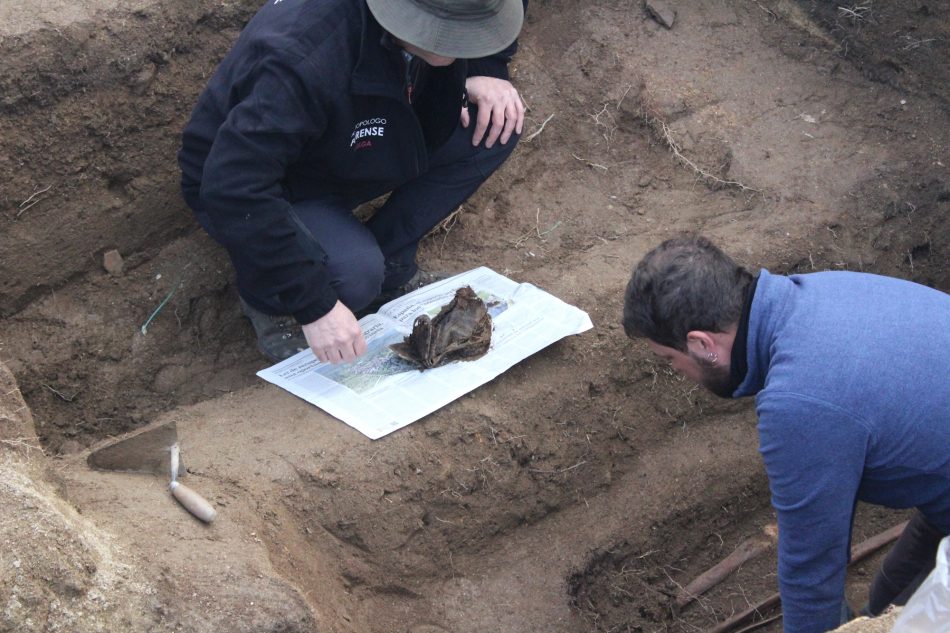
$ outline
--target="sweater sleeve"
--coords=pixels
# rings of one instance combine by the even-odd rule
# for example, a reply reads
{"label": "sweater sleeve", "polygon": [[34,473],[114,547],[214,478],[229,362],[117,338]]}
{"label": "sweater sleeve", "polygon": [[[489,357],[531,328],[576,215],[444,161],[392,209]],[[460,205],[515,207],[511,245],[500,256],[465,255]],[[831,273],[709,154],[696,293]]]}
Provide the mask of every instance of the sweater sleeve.
{"label": "sweater sleeve", "polygon": [[288,168],[299,156],[306,141],[322,133],[325,126],[321,111],[307,94],[292,68],[268,59],[247,80],[253,87],[232,109],[217,133],[204,166],[200,194],[202,203],[242,277],[241,284],[262,296],[277,296],[290,314],[302,324],[312,322],[330,311],[337,299],[323,262],[315,261],[298,242],[290,204],[283,196],[283,180]]}
{"label": "sweater sleeve", "polygon": [[821,633],[839,627],[844,591],[846,570],[850,554],[851,525],[856,498],[863,471],[869,436],[865,426],[844,411],[825,403],[794,394],[768,394],[763,391],[758,400],[760,447],[768,474],[773,504],[778,516],[779,532],[778,572],[785,633]]}
{"label": "sweater sleeve", "polygon": [[[508,70],[508,65],[518,49],[518,42],[516,39],[512,44],[500,52],[490,56],[481,58],[468,60],[467,67],[467,77],[482,76],[488,76],[506,80],[511,79]],[[523,0],[523,4],[525,15],[527,12],[528,0]]]}

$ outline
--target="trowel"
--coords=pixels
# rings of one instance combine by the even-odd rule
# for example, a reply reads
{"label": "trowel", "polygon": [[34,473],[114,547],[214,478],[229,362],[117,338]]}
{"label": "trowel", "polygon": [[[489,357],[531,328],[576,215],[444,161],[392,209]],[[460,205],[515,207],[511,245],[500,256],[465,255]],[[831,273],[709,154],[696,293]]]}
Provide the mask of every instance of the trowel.
{"label": "trowel", "polygon": [[92,469],[101,470],[152,474],[170,477],[169,490],[179,503],[200,520],[209,523],[216,517],[216,512],[212,505],[199,494],[187,486],[177,481],[181,464],[176,423],[173,421],[147,427],[92,451],[87,458],[87,463]]}

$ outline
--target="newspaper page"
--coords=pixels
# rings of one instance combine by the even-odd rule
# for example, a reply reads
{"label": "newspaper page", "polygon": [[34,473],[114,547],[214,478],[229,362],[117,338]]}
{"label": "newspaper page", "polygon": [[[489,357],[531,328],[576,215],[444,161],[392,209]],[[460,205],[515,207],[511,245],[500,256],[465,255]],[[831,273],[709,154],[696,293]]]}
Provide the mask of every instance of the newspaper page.
{"label": "newspaper page", "polygon": [[[583,332],[594,327],[587,313],[528,283],[517,283],[484,266],[418,289],[386,304],[375,314],[366,316],[359,321],[368,347],[367,352],[353,362],[335,365],[318,361],[309,349],[259,372],[258,376],[306,400],[374,440],[410,424],[496,377],[520,361],[564,337]],[[454,298],[457,288],[469,285],[486,304],[494,325],[489,352],[477,360],[452,362],[436,368],[421,370],[392,352],[388,345],[400,342],[411,333],[414,320],[423,313],[433,317]]]}

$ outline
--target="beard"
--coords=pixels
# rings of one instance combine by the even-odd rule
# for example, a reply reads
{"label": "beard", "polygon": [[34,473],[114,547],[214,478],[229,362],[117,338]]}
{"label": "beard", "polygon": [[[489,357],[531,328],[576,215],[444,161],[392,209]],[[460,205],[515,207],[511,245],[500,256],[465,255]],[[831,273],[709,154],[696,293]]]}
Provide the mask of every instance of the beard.
{"label": "beard", "polygon": [[699,366],[702,372],[700,383],[708,390],[715,395],[724,398],[731,398],[736,386],[732,385],[731,367],[727,364],[713,364],[703,357],[690,354]]}

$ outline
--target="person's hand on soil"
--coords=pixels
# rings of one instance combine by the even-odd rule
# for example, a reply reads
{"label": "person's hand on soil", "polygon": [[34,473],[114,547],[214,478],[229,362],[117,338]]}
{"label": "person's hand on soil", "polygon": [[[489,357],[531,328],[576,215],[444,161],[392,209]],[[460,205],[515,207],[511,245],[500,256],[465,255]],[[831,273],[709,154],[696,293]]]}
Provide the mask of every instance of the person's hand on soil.
{"label": "person's hand on soil", "polygon": [[353,313],[338,300],[334,307],[327,314],[313,322],[302,326],[303,333],[311,349],[318,360],[334,364],[351,361],[366,352],[367,346],[361,329]]}
{"label": "person's hand on soil", "polygon": [[[514,131],[521,135],[524,118],[524,105],[517,90],[509,81],[488,76],[477,76],[466,79],[466,90],[469,102],[477,106],[477,119],[472,140],[473,145],[477,146],[484,139],[486,148],[491,148],[498,139],[503,145],[507,143]],[[467,129],[471,122],[467,107],[461,111],[461,124]]]}

